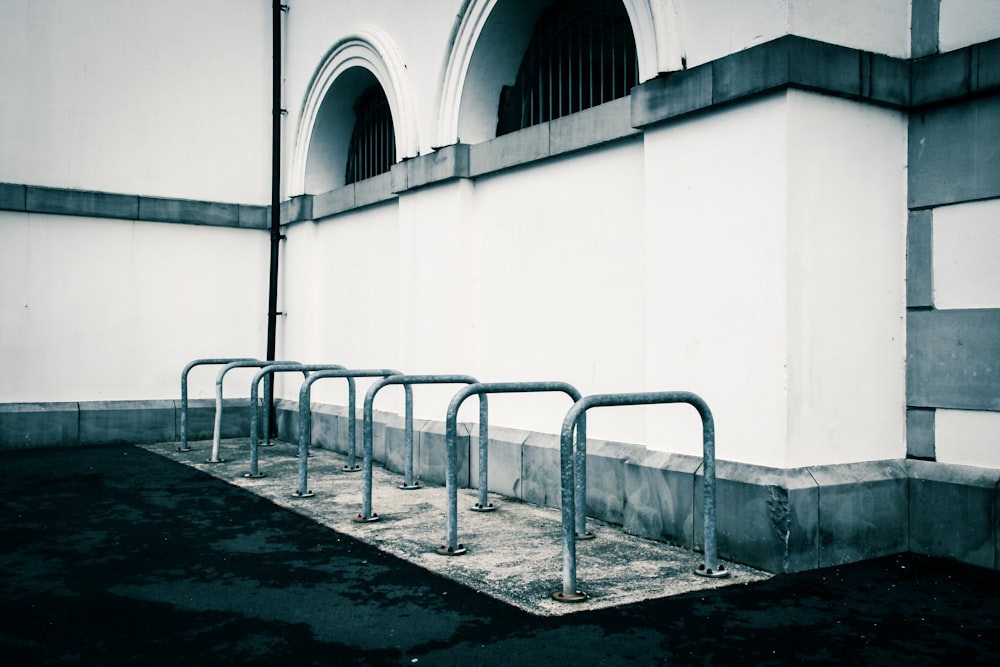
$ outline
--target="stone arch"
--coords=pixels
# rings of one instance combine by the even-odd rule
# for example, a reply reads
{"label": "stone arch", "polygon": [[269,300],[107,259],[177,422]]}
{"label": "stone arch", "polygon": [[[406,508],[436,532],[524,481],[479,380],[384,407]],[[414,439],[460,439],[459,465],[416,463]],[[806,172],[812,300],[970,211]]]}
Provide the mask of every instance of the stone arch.
{"label": "stone arch", "polygon": [[[331,48],[316,71],[307,90],[297,128],[288,185],[291,195],[320,192],[338,186],[337,178],[331,174],[324,160],[346,160],[347,148],[353,123],[352,103],[371,82],[380,85],[386,96],[393,120],[397,161],[418,155],[419,143],[415,101],[403,59],[389,39],[380,32],[367,31],[352,35],[340,41]],[[344,185],[342,175],[338,185]]]}
{"label": "stone arch", "polygon": [[[435,146],[446,146],[457,142],[476,143],[493,137],[495,108],[501,86],[510,83],[517,72],[521,56],[540,13],[547,4],[531,0],[466,0],[454,27],[443,81]],[[674,0],[622,0],[632,25],[639,63],[640,81],[652,79],[663,71],[670,71],[682,68],[679,22]]]}

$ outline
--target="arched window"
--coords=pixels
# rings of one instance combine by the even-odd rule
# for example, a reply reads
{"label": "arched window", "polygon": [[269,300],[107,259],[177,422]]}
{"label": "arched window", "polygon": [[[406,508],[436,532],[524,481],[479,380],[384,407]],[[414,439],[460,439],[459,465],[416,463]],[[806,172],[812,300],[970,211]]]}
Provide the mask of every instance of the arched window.
{"label": "arched window", "polygon": [[354,105],[355,122],[349,145],[345,177],[345,184],[349,184],[387,172],[395,162],[395,137],[390,108],[385,94],[380,85],[369,86],[358,98]]}
{"label": "arched window", "polygon": [[497,136],[568,115],[628,95],[631,88],[639,83],[639,72],[635,42],[627,13],[621,0],[558,0],[541,15],[522,61],[515,84],[502,88],[498,112]]}

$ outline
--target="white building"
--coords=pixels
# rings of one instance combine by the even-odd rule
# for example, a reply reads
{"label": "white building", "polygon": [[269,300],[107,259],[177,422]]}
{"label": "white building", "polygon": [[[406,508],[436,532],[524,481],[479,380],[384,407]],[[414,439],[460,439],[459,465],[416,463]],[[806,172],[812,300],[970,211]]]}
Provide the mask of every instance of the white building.
{"label": "white building", "polygon": [[[687,390],[701,394],[716,415],[721,556],[776,571],[794,571],[908,550],[1000,566],[1000,271],[1000,4],[983,0],[632,0],[532,2],[525,0],[292,0],[282,19],[280,199],[285,201],[278,281],[276,358],[428,373],[463,373],[484,381],[559,380],[591,393]],[[242,0],[172,2],[0,0],[0,253],[0,439],[5,447],[117,440],[174,439],[179,370],[195,357],[264,356],[267,345],[272,141],[272,4]],[[588,426],[594,460],[592,512],[634,532],[698,548],[701,422],[685,405],[593,411]],[[553,502],[536,484],[569,403],[564,396],[497,397],[490,405],[491,421],[517,461],[495,490],[537,502]],[[438,430],[454,387],[416,391],[416,416]],[[214,370],[192,373],[192,397],[212,397]],[[316,387],[314,401],[343,405],[343,387]],[[400,412],[402,393],[387,392],[378,409]],[[279,382],[282,397],[296,401],[298,378]],[[234,375],[232,394],[246,396],[244,377]]]}

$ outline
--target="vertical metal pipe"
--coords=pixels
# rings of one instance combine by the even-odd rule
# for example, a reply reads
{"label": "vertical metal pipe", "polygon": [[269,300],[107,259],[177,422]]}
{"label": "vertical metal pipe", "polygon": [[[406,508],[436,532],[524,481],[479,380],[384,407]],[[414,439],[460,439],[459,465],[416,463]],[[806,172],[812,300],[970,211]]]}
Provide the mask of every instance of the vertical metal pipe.
{"label": "vertical metal pipe", "polygon": [[465,552],[464,546],[458,543],[457,511],[457,407],[453,409],[450,405],[446,420],[446,520],[447,528],[445,545],[438,548],[439,553],[449,555],[457,555]]}
{"label": "vertical metal pipe", "polygon": [[180,444],[177,450],[183,452],[191,451],[191,447],[188,445],[187,430],[188,394],[187,376],[195,362],[191,362],[184,367],[181,376],[181,403],[180,426]]}
{"label": "vertical metal pipe", "polygon": [[221,442],[221,425],[223,406],[223,380],[225,373],[225,368],[218,375],[216,383],[216,405],[212,452],[208,462],[215,463],[221,462],[224,460],[219,458],[219,454]]}
{"label": "vertical metal pipe", "polygon": [[696,405],[703,421],[703,438],[704,442],[703,451],[704,473],[703,479],[704,491],[704,551],[705,563],[698,573],[710,576],[723,576],[718,563],[716,535],[716,469],[714,419],[710,410],[707,405]]}
{"label": "vertical metal pipe", "polygon": [[560,435],[560,470],[562,549],[562,588],[552,596],[559,601],[579,601],[586,599],[586,595],[576,589],[576,537],[575,522],[576,490],[574,482],[574,465],[573,436],[577,420],[577,403],[572,406],[563,424]]}
{"label": "vertical metal pipe", "polygon": [[492,509],[493,505],[488,500],[488,425],[488,406],[486,394],[479,394],[479,412],[478,461],[479,465],[478,486],[478,501],[475,508],[482,510]]}
{"label": "vertical metal pipe", "polygon": [[413,418],[413,399],[412,388],[408,385],[404,385],[405,402],[404,431],[404,488],[410,488],[414,487],[414,467],[413,463],[414,447]]}
{"label": "vertical metal pipe", "polygon": [[[280,199],[281,127],[281,74],[282,70],[281,13],[284,8],[280,0],[272,0],[272,137],[270,235],[270,261],[268,303],[268,322],[266,360],[271,361],[275,359],[278,285],[278,269],[280,242],[282,237],[280,227]],[[270,425],[270,417],[273,413],[273,397],[269,395],[267,407]]]}
{"label": "vertical metal pipe", "polygon": [[587,472],[587,446],[586,423],[586,413],[582,413],[577,421],[576,434],[576,449],[574,459],[575,483],[575,531],[577,539],[588,539],[594,537],[593,533],[588,532],[586,528]]}
{"label": "vertical metal pipe", "polygon": [[356,384],[353,377],[347,377],[348,387],[348,460],[343,469],[348,472],[356,472],[361,470],[356,461]]}
{"label": "vertical metal pipe", "polygon": [[358,521],[370,520],[374,518],[372,511],[372,477],[373,455],[373,413],[372,408],[374,396],[370,393],[366,395],[363,420],[363,472],[362,495],[362,511],[357,518]]}
{"label": "vertical metal pipe", "polygon": [[298,486],[292,496],[306,498],[314,495],[308,489],[308,474],[307,470],[308,444],[307,440],[311,425],[310,397],[312,381],[315,375],[305,379],[300,388],[299,400],[298,469]]}

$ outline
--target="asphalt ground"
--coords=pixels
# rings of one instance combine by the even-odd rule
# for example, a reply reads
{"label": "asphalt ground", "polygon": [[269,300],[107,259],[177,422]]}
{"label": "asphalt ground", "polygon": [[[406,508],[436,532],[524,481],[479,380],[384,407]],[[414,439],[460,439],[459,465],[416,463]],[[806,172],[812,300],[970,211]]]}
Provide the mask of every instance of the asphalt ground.
{"label": "asphalt ground", "polygon": [[824,664],[919,665],[1000,663],[1000,572],[909,554],[563,616],[537,616],[393,556],[199,470],[134,446],[0,451],[0,665],[441,665]]}

